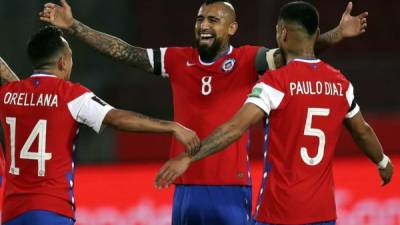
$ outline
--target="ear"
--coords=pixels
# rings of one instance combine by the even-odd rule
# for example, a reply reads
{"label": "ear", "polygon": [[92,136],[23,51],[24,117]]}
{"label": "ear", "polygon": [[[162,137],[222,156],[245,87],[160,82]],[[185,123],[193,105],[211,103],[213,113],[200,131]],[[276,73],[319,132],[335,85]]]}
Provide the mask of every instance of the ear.
{"label": "ear", "polygon": [[229,27],[228,34],[231,36],[233,36],[236,32],[238,29],[238,23],[236,22],[232,22]]}
{"label": "ear", "polygon": [[315,41],[317,41],[318,40],[320,35],[320,31],[319,27],[318,27],[315,33]]}
{"label": "ear", "polygon": [[59,71],[65,71],[66,69],[66,64],[63,56],[62,56],[58,59],[57,63],[57,67]]}
{"label": "ear", "polygon": [[282,34],[281,34],[282,36],[282,40],[285,42],[287,42],[288,36],[288,30],[284,25],[282,28]]}

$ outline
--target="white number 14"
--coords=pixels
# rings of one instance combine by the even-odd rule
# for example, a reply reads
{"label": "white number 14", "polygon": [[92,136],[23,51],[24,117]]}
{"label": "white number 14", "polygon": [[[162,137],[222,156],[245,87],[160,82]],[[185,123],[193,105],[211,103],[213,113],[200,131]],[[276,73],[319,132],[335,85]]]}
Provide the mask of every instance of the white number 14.
{"label": "white number 14", "polygon": [[[25,143],[22,148],[20,154],[20,158],[23,159],[38,160],[38,176],[45,176],[45,164],[46,160],[50,160],[52,158],[52,154],[46,152],[46,136],[47,120],[39,120],[36,124]],[[20,175],[20,170],[15,164],[15,149],[16,127],[16,117],[6,117],[6,122],[10,127],[10,145],[11,151],[10,156],[11,160],[9,173],[16,175]],[[36,137],[38,137],[38,152],[30,152],[29,150]]]}

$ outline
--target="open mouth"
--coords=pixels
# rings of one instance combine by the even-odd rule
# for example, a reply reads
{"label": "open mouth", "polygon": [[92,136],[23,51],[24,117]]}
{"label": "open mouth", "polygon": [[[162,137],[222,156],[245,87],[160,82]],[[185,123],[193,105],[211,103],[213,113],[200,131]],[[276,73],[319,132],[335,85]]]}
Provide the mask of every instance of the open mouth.
{"label": "open mouth", "polygon": [[200,33],[199,43],[200,45],[204,45],[211,46],[215,39],[215,38],[213,34],[206,33],[202,33],[201,35]]}

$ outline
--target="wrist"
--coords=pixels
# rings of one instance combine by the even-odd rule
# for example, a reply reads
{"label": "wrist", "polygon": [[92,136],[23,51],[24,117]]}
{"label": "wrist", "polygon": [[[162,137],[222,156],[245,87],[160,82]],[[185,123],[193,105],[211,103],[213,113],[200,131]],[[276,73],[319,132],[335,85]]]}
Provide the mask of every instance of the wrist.
{"label": "wrist", "polygon": [[389,157],[384,154],[383,153],[383,157],[381,161],[377,163],[378,168],[381,169],[385,169],[389,163],[390,161]]}
{"label": "wrist", "polygon": [[340,25],[338,26],[334,29],[335,34],[334,37],[336,37],[335,43],[337,43],[343,40],[344,38],[343,33],[343,29]]}
{"label": "wrist", "polygon": [[69,26],[68,25],[66,30],[71,34],[74,34],[76,32],[79,25],[79,21],[78,21],[75,19],[74,18],[72,22]]}
{"label": "wrist", "polygon": [[174,135],[176,135],[178,131],[179,127],[177,123],[173,121],[168,121],[168,126],[170,130],[168,131]]}

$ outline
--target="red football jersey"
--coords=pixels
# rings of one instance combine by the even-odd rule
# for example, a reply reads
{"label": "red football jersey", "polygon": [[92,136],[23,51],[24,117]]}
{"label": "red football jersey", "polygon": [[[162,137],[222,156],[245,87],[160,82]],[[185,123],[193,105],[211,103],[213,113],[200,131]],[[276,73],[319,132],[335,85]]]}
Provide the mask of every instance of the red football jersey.
{"label": "red football jersey", "polygon": [[353,88],[348,80],[337,70],[319,60],[307,60],[295,59],[286,66],[275,71],[270,71],[263,75],[259,83],[255,86],[246,103],[255,104],[269,115],[270,129],[268,140],[268,151],[267,162],[272,166],[263,174],[266,181],[260,191],[261,205],[257,205],[256,220],[264,223],[281,224],[303,224],[323,221],[336,220],[336,215],[334,193],[334,184],[332,172],[332,164],[335,147],[341,132],[343,120],[354,116],[360,110],[354,99]]}
{"label": "red football jersey", "polygon": [[[247,46],[236,48],[230,46],[229,51],[222,57],[212,63],[201,62],[197,49],[187,47],[167,48],[162,48],[160,52],[162,61],[161,65],[162,75],[169,77],[172,89],[174,109],[174,120],[195,131],[201,139],[205,138],[216,128],[235,114],[243,104],[249,91],[255,83],[258,77],[255,65],[255,58],[259,47]],[[175,183],[179,184],[222,185],[249,185],[249,176],[247,146],[249,136],[248,133],[219,153],[194,163]],[[184,146],[174,138],[171,145],[171,157],[184,152]]]}
{"label": "red football jersey", "polygon": [[4,131],[6,154],[5,175],[6,179],[2,218],[3,223],[29,210],[49,210],[70,217],[74,218],[74,197],[73,193],[74,179],[74,170],[73,153],[75,149],[75,142],[78,132],[78,123],[82,123],[91,127],[99,133],[104,117],[112,107],[102,101],[86,88],[78,84],[74,84],[51,75],[41,74],[34,74],[30,78],[17,82],[8,83],[0,88],[0,119]]}

